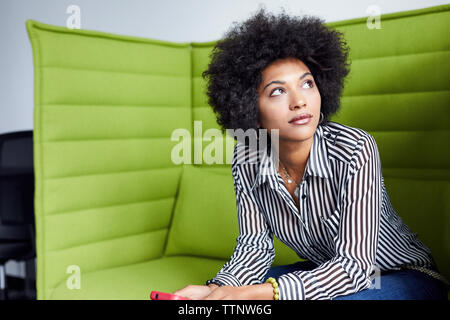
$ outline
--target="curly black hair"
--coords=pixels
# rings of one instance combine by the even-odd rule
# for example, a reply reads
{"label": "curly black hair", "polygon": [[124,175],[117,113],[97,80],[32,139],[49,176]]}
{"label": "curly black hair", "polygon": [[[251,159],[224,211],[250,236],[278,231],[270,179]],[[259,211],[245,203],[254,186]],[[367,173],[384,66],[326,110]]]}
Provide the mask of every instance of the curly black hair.
{"label": "curly black hair", "polygon": [[217,41],[210,55],[211,60],[207,70],[202,73],[203,79],[207,80],[207,90],[208,102],[217,116],[217,122],[220,126],[223,134],[228,129],[256,129],[258,116],[258,94],[257,90],[262,80],[262,72],[269,64],[279,59],[294,57],[302,61],[310,70],[318,87],[321,97],[321,110],[324,124],[332,114],[336,113],[340,105],[340,97],[344,84],[344,79],[349,72],[350,64],[347,60],[349,49],[341,32],[326,27],[323,20],[315,16],[292,17],[287,15],[283,12],[277,16],[266,12],[263,7],[259,11],[241,24],[234,23],[221,40]]}

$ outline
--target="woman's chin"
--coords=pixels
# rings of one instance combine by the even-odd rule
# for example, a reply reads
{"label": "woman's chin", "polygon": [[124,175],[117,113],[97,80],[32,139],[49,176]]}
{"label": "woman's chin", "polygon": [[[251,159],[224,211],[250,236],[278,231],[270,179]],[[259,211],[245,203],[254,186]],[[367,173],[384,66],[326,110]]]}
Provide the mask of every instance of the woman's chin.
{"label": "woman's chin", "polygon": [[302,142],[307,140],[313,138],[314,134],[315,133],[307,133],[303,134],[298,134],[284,135],[280,136],[280,140],[286,141],[297,142]]}
{"label": "woman's chin", "polygon": [[310,125],[307,126],[290,128],[288,129],[290,130],[283,130],[283,131],[280,135],[280,139],[287,140],[303,141],[308,139],[312,137],[314,134],[316,128]]}

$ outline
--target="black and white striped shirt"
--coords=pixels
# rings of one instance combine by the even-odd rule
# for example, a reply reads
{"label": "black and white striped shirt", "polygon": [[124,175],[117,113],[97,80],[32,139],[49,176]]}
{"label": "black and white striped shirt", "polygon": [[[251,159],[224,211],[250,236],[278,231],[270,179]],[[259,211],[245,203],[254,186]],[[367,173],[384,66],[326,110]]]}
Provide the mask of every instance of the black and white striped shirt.
{"label": "black and white striped shirt", "polygon": [[205,283],[216,282],[222,285],[238,286],[262,283],[274,259],[273,235],[296,252],[300,258],[310,260],[319,266],[312,271],[298,271],[282,275],[278,279],[281,299],[329,299],[338,296],[351,294],[370,287],[372,283],[371,274],[377,268],[381,271],[394,269],[405,264],[429,267],[435,264],[430,251],[409,229],[392,207],[385,187],[377,145],[373,137],[363,130],[332,122],[328,122],[317,126],[302,181],[296,190],[299,201],[299,211],[269,156],[263,156],[260,161],[252,163],[238,160],[240,154],[245,154],[245,145],[237,141],[234,151],[232,169],[236,198],[239,233],[233,255],[212,280]]}

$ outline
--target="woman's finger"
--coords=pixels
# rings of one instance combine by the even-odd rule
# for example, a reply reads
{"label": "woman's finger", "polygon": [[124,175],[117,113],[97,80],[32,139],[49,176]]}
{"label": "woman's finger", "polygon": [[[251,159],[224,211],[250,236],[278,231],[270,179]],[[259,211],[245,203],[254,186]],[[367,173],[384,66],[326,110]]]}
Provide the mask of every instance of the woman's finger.
{"label": "woman's finger", "polygon": [[188,285],[183,288],[177,290],[172,293],[173,294],[183,296],[183,294],[187,294],[189,292],[191,285]]}

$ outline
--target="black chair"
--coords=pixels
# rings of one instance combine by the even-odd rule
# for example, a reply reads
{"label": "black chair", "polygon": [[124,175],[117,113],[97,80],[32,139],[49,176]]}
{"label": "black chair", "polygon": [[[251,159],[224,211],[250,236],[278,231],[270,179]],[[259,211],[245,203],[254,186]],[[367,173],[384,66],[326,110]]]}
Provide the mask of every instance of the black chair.
{"label": "black chair", "polygon": [[8,299],[8,290],[5,265],[9,260],[26,261],[26,274],[24,286],[25,299],[35,299],[35,281],[36,275],[35,259],[36,255],[35,244],[34,196],[33,138],[33,131],[18,131],[4,134],[0,134],[0,299]]}

